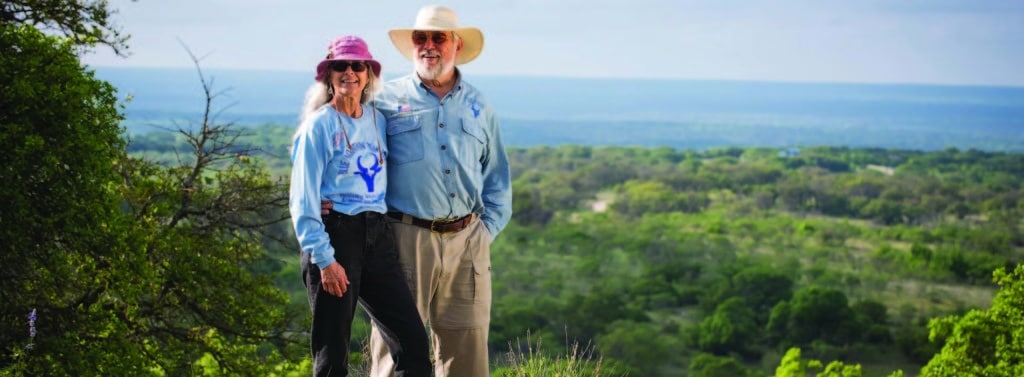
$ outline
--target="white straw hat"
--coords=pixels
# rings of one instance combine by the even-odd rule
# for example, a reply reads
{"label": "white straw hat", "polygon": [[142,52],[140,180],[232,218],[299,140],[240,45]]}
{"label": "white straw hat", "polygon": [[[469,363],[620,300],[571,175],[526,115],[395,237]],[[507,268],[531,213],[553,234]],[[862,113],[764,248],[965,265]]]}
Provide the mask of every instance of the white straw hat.
{"label": "white straw hat", "polygon": [[474,27],[460,27],[455,13],[451,8],[435,5],[429,5],[421,8],[417,15],[414,26],[410,28],[393,29],[389,31],[389,35],[396,48],[409,60],[414,60],[414,47],[411,34],[414,30],[425,31],[453,31],[464,43],[460,54],[456,59],[455,64],[458,65],[467,63],[475,59],[482,51],[484,40],[482,32]]}

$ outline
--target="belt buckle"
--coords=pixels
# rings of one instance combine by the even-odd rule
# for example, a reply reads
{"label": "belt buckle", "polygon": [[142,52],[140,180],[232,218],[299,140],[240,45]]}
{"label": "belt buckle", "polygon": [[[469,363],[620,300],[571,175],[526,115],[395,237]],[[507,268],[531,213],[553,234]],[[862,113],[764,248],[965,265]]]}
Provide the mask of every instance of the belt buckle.
{"label": "belt buckle", "polygon": [[444,218],[436,218],[431,220],[430,229],[432,233],[436,233],[443,234],[450,232],[442,230],[441,226],[445,226],[452,225],[458,222],[458,219]]}

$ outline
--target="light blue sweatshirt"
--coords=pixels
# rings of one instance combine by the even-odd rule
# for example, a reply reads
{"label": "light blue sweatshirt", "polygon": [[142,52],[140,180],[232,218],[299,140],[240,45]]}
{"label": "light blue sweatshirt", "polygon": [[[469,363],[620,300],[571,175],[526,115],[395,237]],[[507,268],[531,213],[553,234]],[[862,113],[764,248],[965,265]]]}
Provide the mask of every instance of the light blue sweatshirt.
{"label": "light blue sweatshirt", "polygon": [[374,124],[374,108],[368,104],[363,104],[363,116],[358,119],[353,119],[337,111],[331,105],[324,105],[308,116],[296,131],[291,152],[292,166],[289,208],[297,238],[302,250],[311,254],[311,262],[323,269],[335,261],[333,249],[321,218],[321,199],[332,201],[335,211],[351,215],[368,211],[382,213],[386,212],[385,198],[388,181],[385,167],[387,157],[385,116],[376,111],[376,128]]}

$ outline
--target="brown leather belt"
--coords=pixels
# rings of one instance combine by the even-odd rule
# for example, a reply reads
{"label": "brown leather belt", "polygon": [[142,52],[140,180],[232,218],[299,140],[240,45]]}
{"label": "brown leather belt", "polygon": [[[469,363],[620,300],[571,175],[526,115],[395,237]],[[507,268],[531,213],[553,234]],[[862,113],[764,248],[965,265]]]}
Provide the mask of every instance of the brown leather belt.
{"label": "brown leather belt", "polygon": [[387,212],[388,216],[401,221],[406,224],[410,224],[429,229],[433,232],[444,233],[449,233],[461,231],[469,225],[473,218],[473,213],[457,219],[451,220],[442,219],[432,220],[421,219],[399,212]]}

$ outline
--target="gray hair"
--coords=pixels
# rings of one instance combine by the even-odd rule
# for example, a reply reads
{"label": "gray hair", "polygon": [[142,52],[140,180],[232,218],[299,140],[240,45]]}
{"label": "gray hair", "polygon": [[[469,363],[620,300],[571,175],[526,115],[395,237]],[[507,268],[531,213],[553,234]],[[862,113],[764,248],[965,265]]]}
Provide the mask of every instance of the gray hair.
{"label": "gray hair", "polygon": [[[305,121],[312,113],[325,104],[331,101],[333,93],[329,93],[331,74],[328,72],[321,81],[314,82],[306,91],[304,103],[299,118],[300,123]],[[368,67],[366,71],[368,80],[360,99],[360,103],[364,104],[374,99],[382,87],[382,80],[375,75],[372,68]]]}

